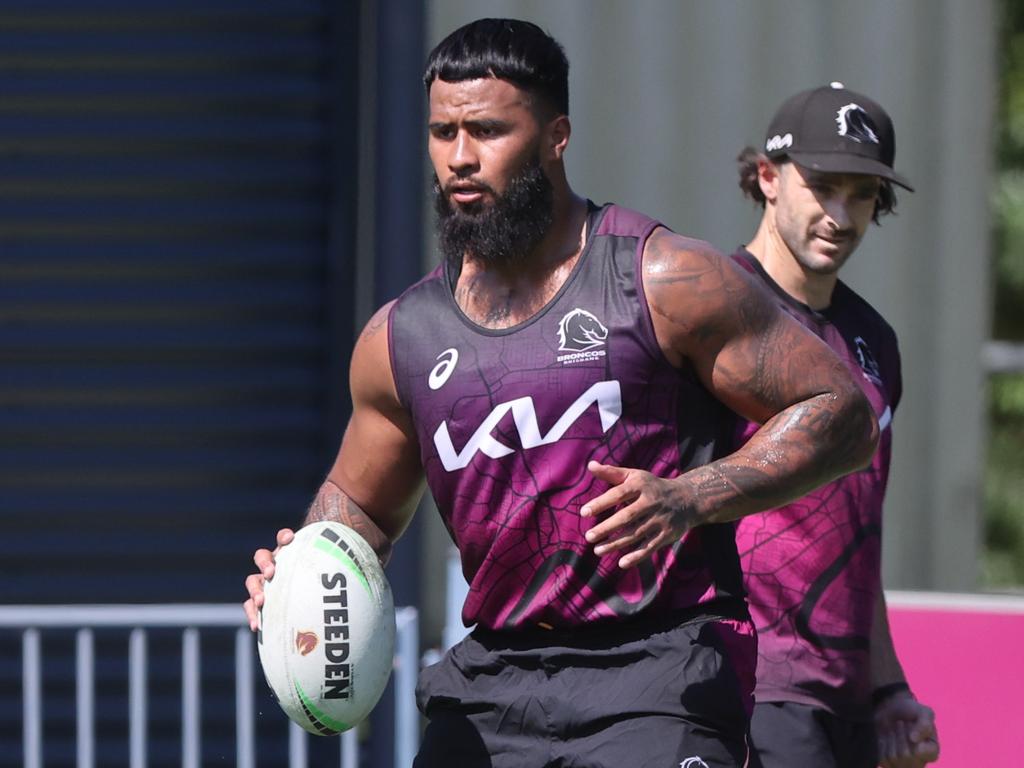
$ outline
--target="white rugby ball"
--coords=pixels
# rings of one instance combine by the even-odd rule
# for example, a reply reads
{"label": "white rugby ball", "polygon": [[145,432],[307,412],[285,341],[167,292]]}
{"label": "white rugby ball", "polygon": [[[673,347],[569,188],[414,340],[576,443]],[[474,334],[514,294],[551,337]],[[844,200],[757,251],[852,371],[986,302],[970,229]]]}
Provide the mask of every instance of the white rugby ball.
{"label": "white rugby ball", "polygon": [[305,730],[318,735],[333,735],[355,726],[368,715],[383,693],[393,666],[395,619],[392,592],[375,554],[367,542],[352,529],[336,522],[317,522],[299,529],[293,541],[276,554],[275,576],[264,585],[265,601],[259,615],[258,652],[266,679],[283,711]]}

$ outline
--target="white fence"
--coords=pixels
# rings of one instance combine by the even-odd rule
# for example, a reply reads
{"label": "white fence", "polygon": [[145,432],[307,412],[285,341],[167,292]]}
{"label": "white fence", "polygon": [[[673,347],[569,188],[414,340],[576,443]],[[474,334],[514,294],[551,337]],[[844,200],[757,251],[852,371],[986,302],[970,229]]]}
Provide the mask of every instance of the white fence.
{"label": "white fence", "polygon": [[[254,689],[255,640],[239,605],[161,605],[0,606],[0,629],[22,631],[23,768],[42,768],[43,721],[42,650],[40,630],[61,629],[76,632],[76,747],[78,768],[95,768],[94,629],[128,629],[128,720],[130,768],[146,768],[148,750],[147,727],[147,631],[155,628],[182,630],[181,693],[182,768],[199,768],[201,761],[200,631],[211,628],[234,628],[236,748],[235,763],[239,768],[255,768]],[[411,765],[418,745],[419,725],[414,693],[419,664],[418,616],[414,607],[396,609],[396,652],[393,676],[395,689],[395,767],[406,768]],[[307,732],[289,722],[288,768],[307,768]],[[343,768],[358,768],[358,740],[355,728],[339,737],[339,765]]]}

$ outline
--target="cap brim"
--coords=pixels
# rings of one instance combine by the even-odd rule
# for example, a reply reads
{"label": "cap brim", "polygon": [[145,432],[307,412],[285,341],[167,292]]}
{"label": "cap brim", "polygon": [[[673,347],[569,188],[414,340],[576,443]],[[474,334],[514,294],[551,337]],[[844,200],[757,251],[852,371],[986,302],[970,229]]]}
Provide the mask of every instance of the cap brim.
{"label": "cap brim", "polygon": [[786,155],[799,165],[812,170],[834,173],[844,173],[874,175],[888,180],[912,192],[915,190],[906,179],[884,163],[868,158],[856,155],[841,153],[827,153],[787,152]]}

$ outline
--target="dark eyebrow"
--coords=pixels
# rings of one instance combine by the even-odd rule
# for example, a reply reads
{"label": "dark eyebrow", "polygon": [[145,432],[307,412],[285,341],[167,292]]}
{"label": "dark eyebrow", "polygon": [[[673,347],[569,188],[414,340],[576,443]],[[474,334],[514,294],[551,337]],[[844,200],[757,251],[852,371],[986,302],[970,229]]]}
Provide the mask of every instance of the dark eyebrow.
{"label": "dark eyebrow", "polygon": [[[509,127],[510,122],[496,118],[467,119],[463,124],[470,128],[477,129],[505,129]],[[455,121],[437,121],[428,123],[428,129],[433,130],[443,128],[455,124]]]}
{"label": "dark eyebrow", "polygon": [[468,119],[467,124],[483,127],[500,127],[508,125],[508,121],[497,118],[481,118],[483,119],[469,120]]}

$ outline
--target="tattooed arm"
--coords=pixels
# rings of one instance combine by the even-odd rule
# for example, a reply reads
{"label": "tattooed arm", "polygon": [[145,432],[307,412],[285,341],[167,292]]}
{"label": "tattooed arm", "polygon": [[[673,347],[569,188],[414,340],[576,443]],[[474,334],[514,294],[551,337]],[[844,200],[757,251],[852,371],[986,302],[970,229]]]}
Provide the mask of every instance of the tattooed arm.
{"label": "tattooed arm", "polygon": [[399,400],[393,377],[388,345],[387,320],[392,304],[387,304],[373,316],[357,341],[352,357],[350,380],[353,409],[337,458],[307,516],[305,523],[326,519],[336,519],[356,529],[373,545],[379,556],[398,538],[408,525],[424,487],[418,442],[409,414]]}
{"label": "tattooed arm", "polygon": [[621,567],[635,566],[654,551],[677,540],[688,528],[704,523],[728,521],[786,503],[839,476],[864,466],[873,454],[879,430],[869,403],[842,363],[823,342],[778,309],[770,295],[709,245],[659,229],[649,238],[644,255],[644,286],[658,342],[669,361],[679,367],[691,366],[708,390],[735,412],[764,426],[737,452],[667,482],[641,470],[591,464],[591,471],[614,487],[583,507],[583,516],[598,516],[619,508],[587,533],[598,554],[622,550]]}
{"label": "tattooed arm", "polygon": [[[399,401],[392,374],[388,345],[387,322],[390,304],[382,308],[372,317],[357,341],[351,361],[350,381],[353,409],[336,461],[308,510],[304,524],[324,520],[338,521],[356,530],[373,548],[383,564],[390,553],[391,545],[408,525],[423,489],[423,477],[417,440],[408,414]],[[274,553],[267,549],[259,549],[253,559],[259,571],[245,579],[249,597],[244,606],[252,627],[256,627],[258,609],[262,605],[264,580],[274,577]],[[277,536],[277,547],[286,546],[293,538],[292,530],[284,529]]]}

